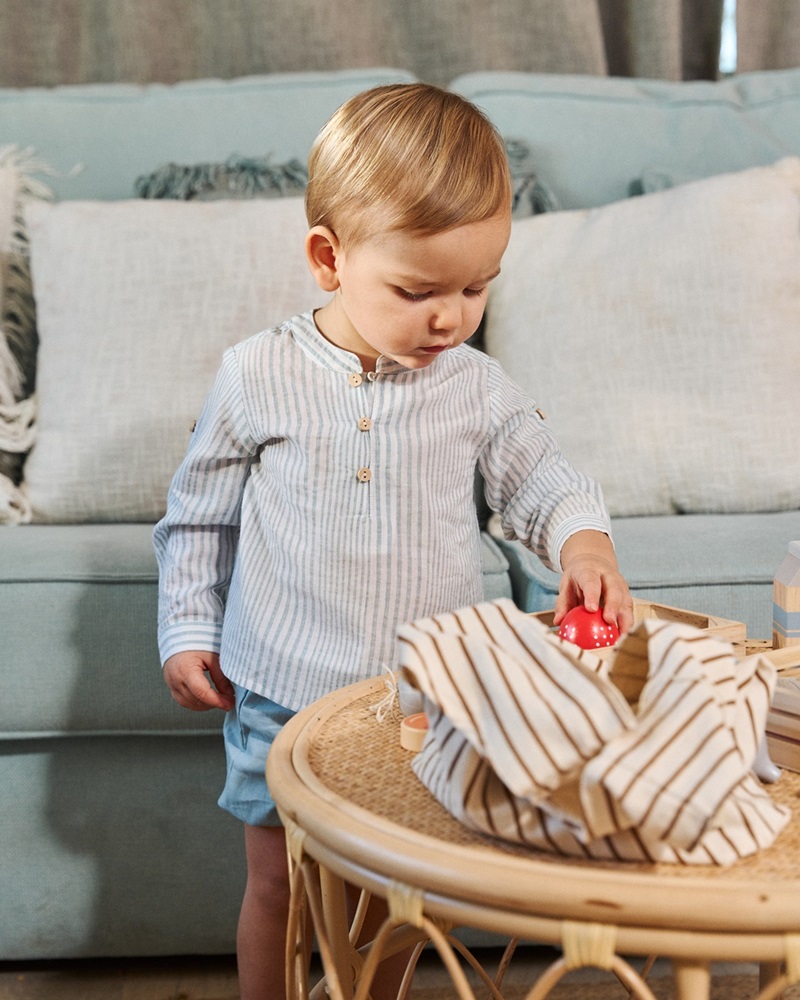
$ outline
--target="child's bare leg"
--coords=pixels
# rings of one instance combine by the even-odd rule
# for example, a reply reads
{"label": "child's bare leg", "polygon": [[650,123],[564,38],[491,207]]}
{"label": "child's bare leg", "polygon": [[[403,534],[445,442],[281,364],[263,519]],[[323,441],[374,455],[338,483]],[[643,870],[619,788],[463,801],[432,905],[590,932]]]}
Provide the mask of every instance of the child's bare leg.
{"label": "child's bare leg", "polygon": [[248,874],[245,894],[240,913],[237,937],[237,952],[240,994],[241,1000],[276,1000],[285,996],[285,945],[289,903],[289,884],[284,829],[280,827],[257,827],[245,825],[245,843]]}

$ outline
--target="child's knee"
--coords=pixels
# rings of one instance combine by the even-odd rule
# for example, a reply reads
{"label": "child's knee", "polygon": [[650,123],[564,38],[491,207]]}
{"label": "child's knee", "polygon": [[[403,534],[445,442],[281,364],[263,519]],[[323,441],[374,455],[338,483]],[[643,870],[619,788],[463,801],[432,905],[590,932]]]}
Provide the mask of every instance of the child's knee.
{"label": "child's knee", "polygon": [[255,827],[245,826],[245,836],[248,878],[248,890],[256,892],[260,896],[276,901],[289,898],[289,874],[284,832],[282,827]]}

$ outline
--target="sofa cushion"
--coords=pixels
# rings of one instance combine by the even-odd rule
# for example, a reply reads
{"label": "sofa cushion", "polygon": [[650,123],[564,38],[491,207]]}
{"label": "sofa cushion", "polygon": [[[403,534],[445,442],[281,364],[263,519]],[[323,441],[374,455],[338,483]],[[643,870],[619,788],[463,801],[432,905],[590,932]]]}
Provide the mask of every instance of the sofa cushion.
{"label": "sofa cushion", "polygon": [[0,701],[0,737],[94,733],[170,733],[219,730],[219,720],[207,714],[186,712],[175,705],[161,679],[156,637],[157,571],[149,525],[91,525],[83,526],[23,526],[5,529],[0,536],[0,605],[4,609],[3,656],[24,678],[17,696]]}
{"label": "sofa cushion", "polygon": [[102,521],[155,521],[164,511],[169,482],[185,451],[191,426],[210,387],[225,347],[325,300],[306,266],[303,243],[307,226],[301,197],[269,200],[198,202],[132,200],[117,202],[68,202],[44,207],[30,223],[32,264],[40,340],[38,371],[39,423],[37,440],[26,465],[24,486],[35,520],[51,522]]}
{"label": "sofa cushion", "polygon": [[792,157],[773,165],[715,177],[591,210],[546,214],[515,223],[500,277],[492,284],[485,325],[485,345],[543,408],[566,454],[601,482],[612,516],[765,511],[800,508],[800,450],[796,445],[800,418],[800,267],[800,158]]}
{"label": "sofa cushion", "polygon": [[450,86],[485,109],[505,137],[520,139],[529,145],[540,180],[551,188],[563,208],[592,207],[627,197],[646,169],[659,169],[690,180],[770,163],[788,154],[800,154],[800,68],[746,74],[722,81],[664,82],[655,80],[499,72],[472,73],[456,78]]}
{"label": "sofa cushion", "polygon": [[42,88],[0,89],[0,133],[5,141],[32,148],[59,172],[52,182],[59,198],[121,199],[132,196],[135,179],[167,162],[225,161],[231,154],[272,156],[278,162],[296,157],[305,160],[316,133],[337,107],[351,96],[374,85],[415,79],[408,72],[387,67],[339,71],[272,74],[227,80],[194,80],[171,85],[104,84]]}
{"label": "sofa cushion", "polygon": [[[20,678],[12,696],[0,700],[0,742],[20,738],[109,734],[119,735],[220,733],[220,713],[194,713],[175,705],[161,676],[156,636],[158,573],[149,524],[89,524],[85,525],[26,525],[0,532],[0,607],[2,611],[2,659]],[[507,561],[494,540],[483,534],[482,555],[486,599],[511,596]]]}

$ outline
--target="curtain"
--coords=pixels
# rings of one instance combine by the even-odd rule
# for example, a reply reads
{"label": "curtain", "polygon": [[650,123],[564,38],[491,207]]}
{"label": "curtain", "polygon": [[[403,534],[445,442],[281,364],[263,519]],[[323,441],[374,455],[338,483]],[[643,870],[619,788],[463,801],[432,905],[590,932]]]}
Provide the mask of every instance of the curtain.
{"label": "curtain", "polygon": [[800,3],[794,0],[737,0],[737,72],[747,72],[764,69],[780,69],[800,66]]}
{"label": "curtain", "polygon": [[723,7],[723,0],[598,0],[602,17],[609,75],[647,77],[670,80],[693,79],[715,79],[718,73]]}
{"label": "curtain", "polygon": [[[478,70],[517,70],[554,73],[632,75],[670,79],[715,77],[718,58],[722,0],[402,0],[339,0],[334,4],[313,0],[11,0],[2,0],[0,7],[0,87],[117,81],[144,83],[206,77],[229,78],[248,74],[378,66],[402,67],[431,82],[445,84],[461,73]],[[792,7],[791,0],[774,0],[774,6]],[[751,13],[762,6],[761,0],[750,0]]]}

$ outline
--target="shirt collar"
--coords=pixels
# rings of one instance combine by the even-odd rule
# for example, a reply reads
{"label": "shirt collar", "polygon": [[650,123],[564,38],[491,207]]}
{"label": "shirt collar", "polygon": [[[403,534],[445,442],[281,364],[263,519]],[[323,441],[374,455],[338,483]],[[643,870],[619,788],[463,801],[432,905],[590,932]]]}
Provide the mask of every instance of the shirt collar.
{"label": "shirt collar", "polygon": [[[357,355],[333,344],[322,335],[315,324],[312,310],[294,317],[291,321],[291,327],[296,342],[313,361],[325,368],[340,373],[362,372],[362,365]],[[380,355],[376,363],[376,372],[380,374],[390,374],[411,371],[393,359]]]}

